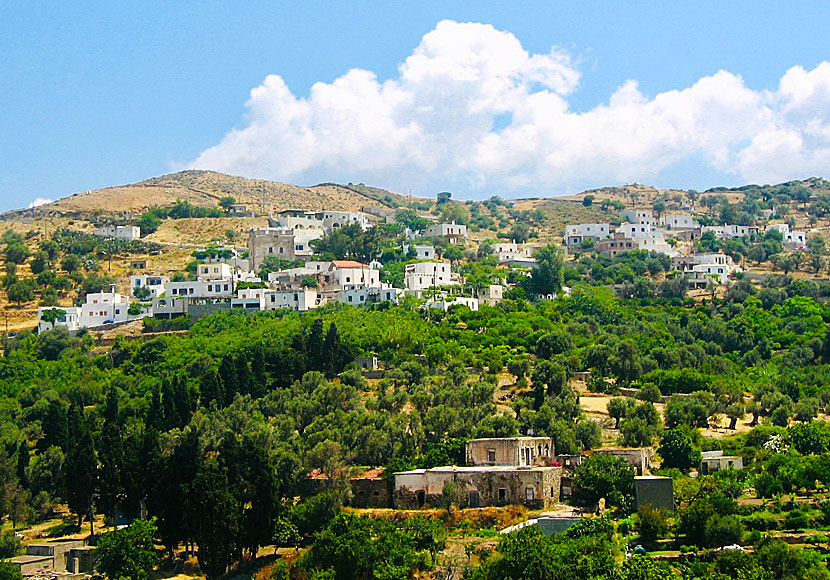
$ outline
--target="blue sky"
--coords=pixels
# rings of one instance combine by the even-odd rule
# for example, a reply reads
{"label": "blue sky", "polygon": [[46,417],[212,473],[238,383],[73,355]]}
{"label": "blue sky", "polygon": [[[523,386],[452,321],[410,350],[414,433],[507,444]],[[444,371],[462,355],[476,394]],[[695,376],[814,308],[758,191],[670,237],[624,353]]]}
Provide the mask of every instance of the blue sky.
{"label": "blue sky", "polygon": [[379,9],[376,2],[321,3],[117,2],[33,2],[6,3],[0,11],[0,210],[25,206],[37,198],[55,199],[78,191],[136,181],[191,166],[303,184],[327,181],[360,182],[427,195],[448,188],[459,197],[554,195],[635,180],[663,187],[704,188],[820,175],[830,159],[830,80],[829,2],[396,2]]}

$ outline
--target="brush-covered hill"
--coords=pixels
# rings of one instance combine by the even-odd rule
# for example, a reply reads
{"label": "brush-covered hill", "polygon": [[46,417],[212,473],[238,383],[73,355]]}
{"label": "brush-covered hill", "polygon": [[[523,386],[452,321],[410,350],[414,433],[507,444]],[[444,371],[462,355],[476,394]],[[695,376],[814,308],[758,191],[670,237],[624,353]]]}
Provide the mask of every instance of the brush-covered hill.
{"label": "brush-covered hill", "polygon": [[393,208],[408,202],[404,196],[380,189],[359,185],[343,185],[329,183],[305,187],[270,181],[231,176],[211,171],[187,170],[149,179],[133,184],[110,187],[76,194],[36,208],[7,212],[6,216],[25,215],[31,217],[57,215],[81,217],[91,214],[139,214],[153,207],[167,207],[180,200],[196,206],[217,207],[221,197],[230,196],[258,213],[294,208],[313,210],[327,209],[349,211],[359,210],[364,207]]}

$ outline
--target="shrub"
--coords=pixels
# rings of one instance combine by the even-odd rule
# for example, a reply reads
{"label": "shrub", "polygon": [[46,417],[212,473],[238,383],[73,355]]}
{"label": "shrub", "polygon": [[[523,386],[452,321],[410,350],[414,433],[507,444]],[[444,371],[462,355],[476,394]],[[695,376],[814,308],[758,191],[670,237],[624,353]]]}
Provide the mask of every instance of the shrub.
{"label": "shrub", "polygon": [[784,522],[784,528],[790,530],[797,530],[810,527],[810,520],[808,515],[800,509],[795,509],[786,514]]}

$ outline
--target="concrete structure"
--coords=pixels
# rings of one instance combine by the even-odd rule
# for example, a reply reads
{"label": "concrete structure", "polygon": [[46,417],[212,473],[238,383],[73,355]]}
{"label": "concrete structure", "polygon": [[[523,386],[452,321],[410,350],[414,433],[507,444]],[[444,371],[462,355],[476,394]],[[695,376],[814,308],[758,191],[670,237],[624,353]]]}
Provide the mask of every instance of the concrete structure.
{"label": "concrete structure", "polygon": [[553,440],[549,437],[528,437],[494,438],[487,438],[468,440],[465,445],[466,463],[471,466],[496,465],[513,465],[518,466],[541,465],[552,462],[555,455]]}
{"label": "concrete structure", "polygon": [[743,469],[743,459],[739,456],[725,456],[722,450],[702,452],[702,459],[698,470],[701,475],[708,475],[721,470],[730,469],[734,469],[738,470]]}
{"label": "concrete structure", "polygon": [[449,263],[441,262],[419,262],[405,265],[404,283],[406,290],[415,293],[428,289],[435,286],[444,286],[454,284],[452,280],[452,270]]}
{"label": "concrete structure", "polygon": [[170,277],[157,275],[132,275],[130,278],[130,291],[132,296],[135,296],[136,290],[143,288],[147,288],[150,293],[150,298],[158,297],[164,294],[166,288],[166,284],[170,282]]}
{"label": "concrete structure", "polygon": [[131,260],[130,265],[130,269],[137,270],[145,270],[148,266],[148,261],[143,259],[137,260]]}
{"label": "concrete structure", "polygon": [[127,240],[135,240],[139,239],[141,234],[140,227],[136,226],[105,226],[94,229],[93,235],[101,237],[108,237]]}
{"label": "concrete structure", "polygon": [[665,509],[671,512],[674,512],[673,480],[669,477],[649,476],[637,476],[634,481],[635,485],[635,489],[636,505],[638,509],[644,505],[649,505],[655,508]]}
{"label": "concrete structure", "polygon": [[189,307],[190,299],[185,297],[159,297],[153,299],[152,311],[155,318],[164,319],[171,319],[187,315],[189,312]]}
{"label": "concrete structure", "polygon": [[463,494],[462,507],[482,507],[498,505],[523,504],[533,508],[547,508],[558,502],[562,469],[558,467],[544,467],[495,465],[466,467],[448,466],[395,473],[395,492],[394,499],[396,507],[410,508],[439,505],[445,492],[454,484]]}
{"label": "concrete structure", "polygon": [[663,213],[659,219],[659,225],[665,229],[674,230],[683,230],[696,229],[700,227],[700,223],[690,214],[686,213]]}
{"label": "concrete structure", "polygon": [[46,574],[92,572],[94,565],[94,548],[85,545],[84,539],[62,539],[46,542],[30,544],[26,547],[26,554],[12,558],[10,562],[18,566],[24,576],[38,575],[42,572]]}
{"label": "concrete structure", "polygon": [[569,247],[580,247],[584,241],[590,240],[595,242],[600,239],[607,239],[611,234],[611,229],[609,224],[605,223],[588,223],[584,224],[568,225],[565,228],[564,244]]}
{"label": "concrete structure", "polygon": [[467,226],[462,224],[456,224],[453,222],[450,224],[436,224],[428,226],[423,233],[424,237],[439,237],[446,238],[452,244],[462,244],[466,243],[467,233]]}
{"label": "concrete structure", "polygon": [[650,471],[650,467],[655,458],[654,448],[649,447],[641,448],[600,448],[593,451],[595,453],[612,455],[622,459],[634,467],[638,476],[642,476]]}

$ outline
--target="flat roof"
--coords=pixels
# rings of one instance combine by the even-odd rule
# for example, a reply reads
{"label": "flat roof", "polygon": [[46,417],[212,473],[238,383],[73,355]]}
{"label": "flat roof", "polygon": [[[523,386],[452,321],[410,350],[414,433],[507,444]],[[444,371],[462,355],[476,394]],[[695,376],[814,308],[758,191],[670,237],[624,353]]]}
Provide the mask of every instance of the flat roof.
{"label": "flat roof", "polygon": [[635,476],[635,481],[640,480],[669,480],[673,479],[671,477],[661,476]]}
{"label": "flat roof", "polygon": [[491,466],[442,466],[425,469],[424,468],[400,472],[395,472],[395,475],[418,475],[428,473],[469,473],[506,472],[543,472],[553,470],[561,469],[561,467],[555,466],[527,466],[505,465],[495,465]]}
{"label": "flat roof", "polygon": [[53,560],[53,556],[49,555],[29,555],[27,554],[11,558],[10,561],[17,564],[25,564],[49,560]]}
{"label": "flat roof", "polygon": [[542,440],[551,440],[551,437],[541,436],[517,436],[519,437],[489,438],[481,438],[468,440],[467,443],[491,441],[517,441]]}

